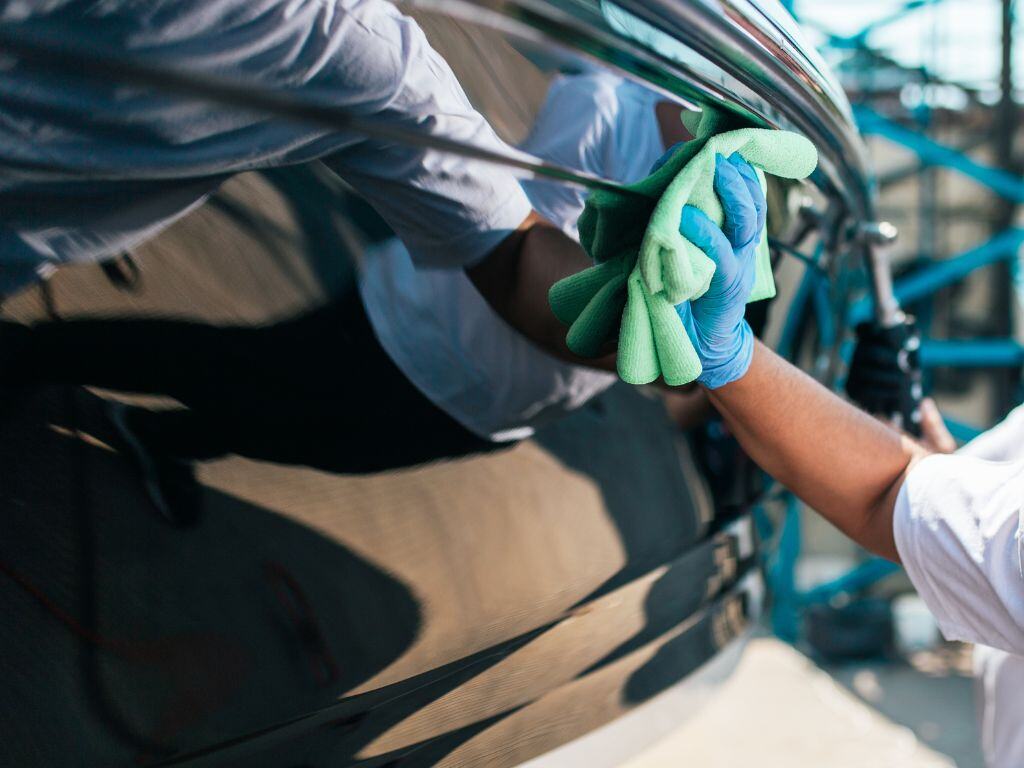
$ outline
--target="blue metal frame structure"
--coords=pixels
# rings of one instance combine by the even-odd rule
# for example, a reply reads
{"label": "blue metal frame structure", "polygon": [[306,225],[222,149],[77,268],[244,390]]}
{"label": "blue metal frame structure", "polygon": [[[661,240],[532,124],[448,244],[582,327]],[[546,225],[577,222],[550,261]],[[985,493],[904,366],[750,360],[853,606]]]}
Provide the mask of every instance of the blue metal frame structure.
{"label": "blue metal frame structure", "polygon": [[[801,554],[801,503],[785,490],[773,498],[783,503],[782,520],[765,562],[767,577],[773,592],[772,628],[778,636],[793,643],[800,638],[800,616],[807,606],[831,602],[841,596],[855,596],[900,569],[878,557],[868,556],[846,573],[806,591],[797,588],[796,566]],[[920,174],[932,168],[944,168],[1007,200],[1024,204],[1024,181],[1007,171],[980,163],[957,149],[941,144],[925,134],[931,118],[929,109],[910,114],[921,130],[914,130],[862,103],[854,104],[854,115],[863,134],[876,135],[914,154],[916,162],[914,173]],[[923,302],[978,270],[1003,261],[1011,263],[1019,285],[1018,254],[1024,243],[1024,228],[1009,227],[980,244],[945,259],[929,259],[927,263],[894,282],[895,295],[902,306]],[[983,338],[958,340],[924,338],[920,350],[920,363],[923,369],[1024,367],[1024,347],[1013,338]],[[794,254],[807,265],[783,328],[778,349],[783,356],[792,357],[802,321],[810,314],[821,336],[835,337],[835,317],[826,302],[815,299],[828,289],[828,275],[818,268],[819,249],[813,255]],[[828,33],[829,45],[839,48],[869,50],[867,38],[872,31],[926,5],[934,4],[943,0],[910,0],[896,12],[879,19],[855,34],[842,37]],[[850,305],[845,318],[847,329],[872,317],[872,299],[866,296]],[[947,426],[958,441],[967,441],[980,434],[980,429],[946,418]],[[764,507],[757,511],[762,530],[771,535],[773,528]],[[848,363],[853,344],[846,344],[843,356]]]}

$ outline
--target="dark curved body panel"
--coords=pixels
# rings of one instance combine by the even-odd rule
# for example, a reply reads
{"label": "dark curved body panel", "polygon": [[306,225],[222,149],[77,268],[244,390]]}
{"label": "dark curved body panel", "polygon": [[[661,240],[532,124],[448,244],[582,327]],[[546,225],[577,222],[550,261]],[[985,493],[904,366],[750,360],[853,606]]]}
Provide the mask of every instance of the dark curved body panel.
{"label": "dark curved body panel", "polygon": [[[276,181],[250,175],[229,183],[216,199],[134,255],[138,272],[121,281],[94,265],[61,271],[46,290],[32,289],[4,304],[4,319],[51,324],[90,321],[96,334],[153,322],[201,326],[225,362],[222,392],[174,336],[137,334],[106,364],[203,384],[226,408],[262,408],[269,455],[257,460],[236,455],[199,464],[189,488],[201,513],[195,522],[175,528],[155,513],[130,459],[117,445],[105,404],[124,395],[65,383],[32,383],[4,392],[0,448],[0,600],[4,695],[0,701],[0,763],[7,765],[514,765],[577,737],[682,680],[743,629],[748,602],[733,589],[745,570],[736,535],[716,528],[689,450],[665,418],[661,402],[624,385],[512,450],[383,473],[351,475],[328,469],[331,440],[346,440],[325,415],[321,425],[298,422],[323,461],[273,461],[272,447],[303,402],[316,403],[324,383],[289,359],[271,330],[350,291],[350,275],[324,256],[344,246],[344,221],[312,201],[333,195],[301,168]],[[257,392],[239,390],[228,327],[268,328],[266,371],[245,372]],[[326,326],[301,343],[330,357],[332,328]],[[279,190],[289,179],[311,194],[289,200]],[[335,375],[356,375],[358,360],[328,365]],[[146,398],[149,407],[172,407],[171,400]],[[382,408],[386,403],[351,403],[349,407]]]}

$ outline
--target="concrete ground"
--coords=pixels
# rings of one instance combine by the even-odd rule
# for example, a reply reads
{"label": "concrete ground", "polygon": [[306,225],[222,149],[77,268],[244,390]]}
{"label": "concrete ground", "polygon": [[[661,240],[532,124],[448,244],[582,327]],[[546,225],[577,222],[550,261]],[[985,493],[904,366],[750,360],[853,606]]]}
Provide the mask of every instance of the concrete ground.
{"label": "concrete ground", "polygon": [[737,670],[709,706],[666,738],[623,764],[622,768],[677,768],[681,765],[721,768],[744,766],[776,768],[982,768],[975,721],[973,685],[965,665],[966,652],[948,651],[915,657],[913,664],[869,662],[824,669],[790,646],[773,638],[761,637],[751,641]]}

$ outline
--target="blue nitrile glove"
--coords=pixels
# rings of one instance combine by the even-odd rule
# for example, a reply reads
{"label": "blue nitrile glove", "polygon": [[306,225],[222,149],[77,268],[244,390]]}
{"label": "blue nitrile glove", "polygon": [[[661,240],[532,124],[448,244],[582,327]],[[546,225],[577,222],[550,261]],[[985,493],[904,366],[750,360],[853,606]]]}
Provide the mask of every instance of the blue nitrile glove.
{"label": "blue nitrile glove", "polygon": [[727,159],[719,154],[717,158],[714,187],[724,209],[724,226],[720,229],[700,209],[687,205],[682,209],[680,233],[702,250],[715,262],[716,268],[709,288],[704,295],[693,301],[679,304],[676,308],[700,359],[703,370],[697,381],[712,390],[739,379],[746,373],[752,358],[754,337],[744,317],[745,307],[755,280],[755,253],[766,219],[767,203],[753,168],[737,154]]}

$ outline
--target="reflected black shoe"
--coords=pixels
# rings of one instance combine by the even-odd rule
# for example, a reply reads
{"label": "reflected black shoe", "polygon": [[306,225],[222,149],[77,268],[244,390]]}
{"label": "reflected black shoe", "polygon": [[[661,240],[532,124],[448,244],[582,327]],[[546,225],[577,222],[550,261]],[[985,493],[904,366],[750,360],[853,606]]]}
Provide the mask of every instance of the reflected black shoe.
{"label": "reflected black shoe", "polygon": [[167,522],[177,527],[189,527],[198,523],[202,509],[202,496],[200,487],[196,481],[192,462],[150,450],[128,423],[129,406],[119,402],[109,401],[105,406],[107,417],[115,429],[122,446],[127,451],[138,470],[145,490],[152,504]]}

